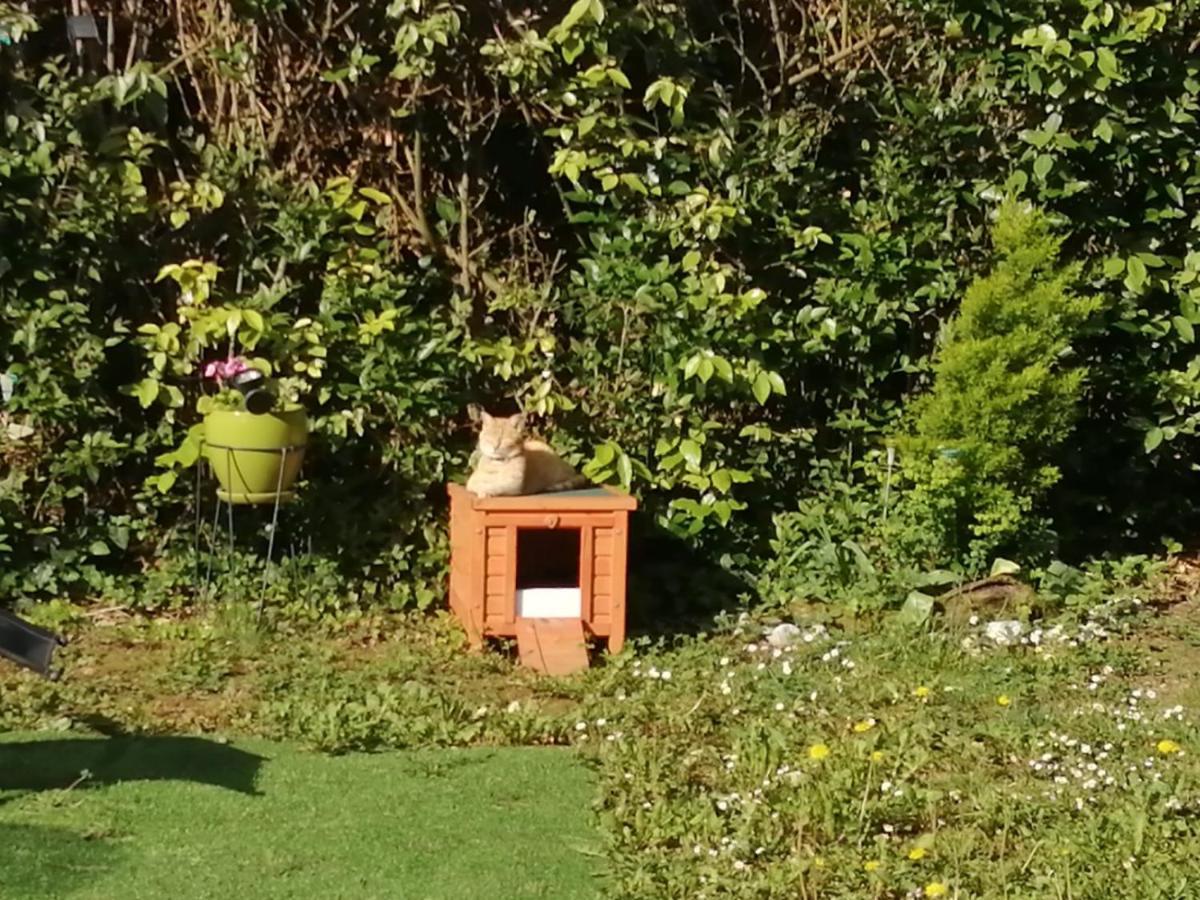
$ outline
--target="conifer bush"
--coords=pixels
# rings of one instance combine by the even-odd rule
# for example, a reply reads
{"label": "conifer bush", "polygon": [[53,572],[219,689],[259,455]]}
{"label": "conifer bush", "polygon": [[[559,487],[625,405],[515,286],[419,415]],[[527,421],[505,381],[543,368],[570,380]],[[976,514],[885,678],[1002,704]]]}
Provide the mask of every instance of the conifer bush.
{"label": "conifer bush", "polygon": [[992,232],[995,258],[991,271],[974,281],[966,291],[959,314],[948,323],[934,363],[932,389],[913,401],[907,420],[911,429],[898,440],[908,490],[902,506],[908,535],[919,535],[928,553],[941,558],[964,558],[979,565],[995,552],[1017,546],[1034,553],[1052,539],[1051,523],[1039,514],[1039,506],[1061,475],[1054,456],[1076,421],[1086,370],[1072,362],[1072,347],[1089,317],[1099,309],[1099,298],[1078,294],[1079,266],[1059,264],[1061,237],[1054,236],[1047,215],[1013,199],[1001,204]]}

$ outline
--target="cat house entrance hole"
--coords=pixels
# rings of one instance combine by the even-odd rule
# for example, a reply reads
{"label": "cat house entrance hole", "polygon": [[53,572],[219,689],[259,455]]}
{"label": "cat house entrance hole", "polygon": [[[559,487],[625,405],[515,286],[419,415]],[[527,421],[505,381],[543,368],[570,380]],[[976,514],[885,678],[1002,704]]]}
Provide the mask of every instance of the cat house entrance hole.
{"label": "cat house entrance hole", "polygon": [[519,528],[517,538],[517,562],[516,585],[517,589],[536,588],[578,588],[580,584],[579,573],[581,539],[579,529],[541,529]]}
{"label": "cat house entrance hole", "polygon": [[575,528],[550,529],[534,528],[517,528],[517,554],[515,580],[517,617],[523,618],[580,619],[582,607],[582,596],[580,571],[581,531]]}

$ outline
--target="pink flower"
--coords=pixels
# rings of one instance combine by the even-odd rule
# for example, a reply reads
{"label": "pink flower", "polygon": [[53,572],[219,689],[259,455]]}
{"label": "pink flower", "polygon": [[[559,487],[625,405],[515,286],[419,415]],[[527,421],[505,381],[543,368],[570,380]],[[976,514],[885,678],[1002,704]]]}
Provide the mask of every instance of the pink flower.
{"label": "pink flower", "polygon": [[223,382],[249,369],[244,360],[240,358],[229,358],[231,359],[210,361],[203,369],[203,377]]}

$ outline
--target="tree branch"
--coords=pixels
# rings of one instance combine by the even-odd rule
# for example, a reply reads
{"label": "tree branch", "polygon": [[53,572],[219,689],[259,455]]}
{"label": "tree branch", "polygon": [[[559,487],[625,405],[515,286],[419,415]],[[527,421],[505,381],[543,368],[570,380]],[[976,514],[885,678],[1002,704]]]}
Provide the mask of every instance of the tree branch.
{"label": "tree branch", "polygon": [[832,54],[820,63],[811,65],[788,78],[788,85],[794,85],[800,83],[841,62],[866,48],[877,41],[891,37],[897,33],[897,28],[893,25],[888,25],[858,40],[841,50]]}

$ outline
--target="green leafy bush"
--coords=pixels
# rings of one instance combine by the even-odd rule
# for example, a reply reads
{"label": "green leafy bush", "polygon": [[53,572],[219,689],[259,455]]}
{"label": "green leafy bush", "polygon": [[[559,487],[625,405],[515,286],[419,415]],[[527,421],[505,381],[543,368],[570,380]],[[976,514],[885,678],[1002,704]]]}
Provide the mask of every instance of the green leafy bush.
{"label": "green leafy bush", "polygon": [[[466,464],[465,402],[518,402],[540,415],[552,440],[593,477],[635,490],[649,519],[728,567],[753,568],[768,551],[776,515],[786,542],[806,542],[824,495],[866,497],[879,523],[883,445],[928,369],[938,330],[985,262],[985,208],[1010,191],[1071,223],[1063,253],[1109,302],[1073,347],[1090,374],[1059,460],[1029,464],[1038,499],[1078,548],[1094,525],[1106,540],[1183,526],[1200,505],[1179,502],[1196,439],[1195,248],[1200,182],[1193,163],[1198,74],[1191,48],[1200,18],[1196,5],[917,2],[848,4],[835,34],[810,22],[804,8],[754,0],[732,5],[611,0],[527,4],[517,16],[502,4],[330,2],[326,16],[306,4],[201,0],[180,17],[161,3],[114,11],[114,30],[83,63],[56,58],[61,5],[0,3],[10,42],[0,45],[0,377],[0,592],[30,597],[106,594],[160,606],[186,582],[198,403],[195,363],[228,352],[230,338],[276,365],[314,418],[303,500],[318,512],[310,571],[339,579],[354,602],[428,605],[443,594],[442,483]],[[830,534],[790,563],[827,572],[815,593],[843,596],[851,540],[878,572],[898,571],[909,541],[894,509],[886,521],[899,535]],[[987,499],[1004,541],[1027,504],[1019,492]],[[180,322],[186,280],[208,264],[209,299]],[[982,554],[984,545],[942,531],[923,555]],[[1064,473],[1052,491],[1045,488],[1047,464]]]}
{"label": "green leafy bush", "polygon": [[921,532],[935,558],[952,559],[962,555],[979,567],[996,553],[1019,545],[1034,551],[1049,538],[1050,523],[1040,516],[1040,505],[1061,474],[1054,457],[1079,413],[1084,371],[1069,358],[1084,323],[1099,307],[1099,299],[1077,296],[1078,266],[1057,264],[1061,240],[1052,235],[1046,216],[1011,200],[1000,206],[993,231],[995,262],[990,272],[968,288],[959,313],[949,323],[934,365],[932,390],[911,402],[911,431],[898,440],[906,486],[901,511]]}

